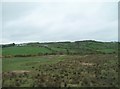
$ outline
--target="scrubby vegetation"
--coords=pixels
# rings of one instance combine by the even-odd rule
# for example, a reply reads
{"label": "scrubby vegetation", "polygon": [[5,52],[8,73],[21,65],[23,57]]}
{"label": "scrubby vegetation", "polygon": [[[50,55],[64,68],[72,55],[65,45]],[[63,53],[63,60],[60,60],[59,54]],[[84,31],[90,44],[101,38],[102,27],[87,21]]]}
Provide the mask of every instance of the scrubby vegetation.
{"label": "scrubby vegetation", "polygon": [[78,41],[74,42],[67,42],[47,43],[30,43],[23,46],[5,47],[3,49],[3,87],[118,87],[118,52],[118,46],[117,42],[106,42],[86,41]]}

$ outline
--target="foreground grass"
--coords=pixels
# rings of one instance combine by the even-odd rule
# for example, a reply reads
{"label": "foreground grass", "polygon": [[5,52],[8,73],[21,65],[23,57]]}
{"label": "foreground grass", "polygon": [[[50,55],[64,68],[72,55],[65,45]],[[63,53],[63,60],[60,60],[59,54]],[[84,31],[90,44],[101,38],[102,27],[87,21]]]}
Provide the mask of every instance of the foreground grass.
{"label": "foreground grass", "polygon": [[[44,56],[40,57],[20,58],[8,58],[3,59],[3,87],[11,87],[9,86],[16,87],[96,87],[94,86],[101,87],[117,87],[118,85],[118,67],[117,69],[118,61],[118,56],[114,54],[107,54],[105,55],[101,54],[99,55],[86,55],[82,56],[76,55],[64,55],[58,56],[60,55],[52,56]],[[23,70],[27,70],[25,71],[23,73]]]}
{"label": "foreground grass", "polygon": [[32,65],[33,66],[37,67],[39,65],[48,64],[52,64],[56,63],[60,61],[63,61],[65,59],[65,55],[60,55],[62,56],[58,55],[54,56],[56,55],[52,56],[54,55],[48,55],[50,56],[44,56],[30,57],[19,57],[7,58],[3,58],[2,62],[3,70],[1,71],[6,72],[4,71],[8,72],[6,71],[22,70],[31,70],[32,69]]}

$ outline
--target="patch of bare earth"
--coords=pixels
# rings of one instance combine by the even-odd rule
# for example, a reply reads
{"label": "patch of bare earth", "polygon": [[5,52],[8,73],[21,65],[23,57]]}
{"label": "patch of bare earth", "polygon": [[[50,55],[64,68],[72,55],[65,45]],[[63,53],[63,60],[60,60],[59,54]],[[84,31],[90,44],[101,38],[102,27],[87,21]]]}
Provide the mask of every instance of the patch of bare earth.
{"label": "patch of bare earth", "polygon": [[87,63],[84,62],[80,63],[81,65],[88,66],[93,66],[95,64],[93,63]]}
{"label": "patch of bare earth", "polygon": [[0,58],[3,58],[2,54],[1,56],[0,54]]}
{"label": "patch of bare earth", "polygon": [[18,73],[16,74],[26,73],[30,73],[30,71],[24,70],[14,70],[16,71],[12,71],[12,73]]}

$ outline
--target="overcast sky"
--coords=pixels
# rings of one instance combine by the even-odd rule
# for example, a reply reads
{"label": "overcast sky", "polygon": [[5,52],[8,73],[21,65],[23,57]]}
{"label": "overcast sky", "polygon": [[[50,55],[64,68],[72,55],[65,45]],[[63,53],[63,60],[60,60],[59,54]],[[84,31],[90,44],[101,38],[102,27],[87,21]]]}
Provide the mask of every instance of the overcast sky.
{"label": "overcast sky", "polygon": [[2,43],[11,43],[16,42],[14,43],[29,42],[37,42],[56,41],[66,41],[85,40],[89,40],[108,41],[117,41],[118,39],[118,3],[116,2],[104,2],[98,3],[92,2],[87,3],[65,2],[61,2],[57,3],[57,2],[42,3],[38,3],[30,2],[32,3],[18,2],[12,2],[8,3],[8,2],[2,4],[2,17],[3,24],[2,39]]}

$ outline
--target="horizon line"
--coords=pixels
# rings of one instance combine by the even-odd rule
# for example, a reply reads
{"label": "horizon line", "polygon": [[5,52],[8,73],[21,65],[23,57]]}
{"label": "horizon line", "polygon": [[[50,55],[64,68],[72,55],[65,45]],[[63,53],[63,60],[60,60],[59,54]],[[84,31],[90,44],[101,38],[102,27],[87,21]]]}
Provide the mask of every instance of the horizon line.
{"label": "horizon line", "polygon": [[61,40],[59,41],[33,41],[21,42],[12,42],[4,43],[0,43],[0,45],[8,44],[12,44],[13,43],[18,44],[31,43],[51,43],[64,42],[70,42],[83,41],[90,41],[103,42],[120,42],[119,40],[113,40],[115,41],[111,40],[113,41],[108,41],[96,40],[73,40],[75,41],[67,40]]}

